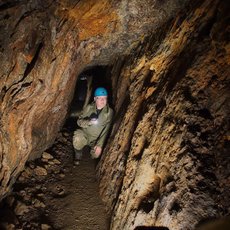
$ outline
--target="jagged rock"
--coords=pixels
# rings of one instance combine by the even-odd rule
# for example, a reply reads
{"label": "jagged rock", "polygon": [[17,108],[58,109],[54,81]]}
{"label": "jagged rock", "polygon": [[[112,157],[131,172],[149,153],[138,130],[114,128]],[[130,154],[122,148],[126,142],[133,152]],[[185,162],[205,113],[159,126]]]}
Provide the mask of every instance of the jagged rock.
{"label": "jagged rock", "polygon": [[54,161],[49,161],[48,164],[51,165],[55,165]]}
{"label": "jagged rock", "polygon": [[47,224],[41,224],[41,229],[44,230],[48,230],[53,228],[49,225]]}
{"label": "jagged rock", "polygon": [[41,161],[46,163],[50,160],[44,158],[42,158]]}
{"label": "jagged rock", "polygon": [[33,203],[34,207],[39,208],[45,208],[46,206],[43,202],[37,199],[34,199],[32,203]]}
{"label": "jagged rock", "polygon": [[59,160],[55,159],[53,161],[54,164],[60,165],[61,163]]}
{"label": "jagged rock", "polygon": [[44,197],[45,194],[41,193],[38,193],[37,196],[40,197]]}
{"label": "jagged rock", "polygon": [[55,168],[57,167],[53,168],[52,170],[55,174],[59,174],[60,172],[60,168]]}
{"label": "jagged rock", "polygon": [[45,168],[38,166],[34,169],[35,174],[38,176],[46,176],[47,174],[47,170]]}
{"label": "jagged rock", "polygon": [[62,173],[60,174],[59,175],[60,178],[64,178],[65,176],[66,175]]}
{"label": "jagged rock", "polygon": [[48,159],[49,160],[54,158],[52,155],[46,152],[43,152],[42,157],[44,159]]}
{"label": "jagged rock", "polygon": [[25,204],[19,201],[18,200],[16,206],[14,210],[15,214],[19,216],[24,215],[24,214],[29,212],[29,207]]}

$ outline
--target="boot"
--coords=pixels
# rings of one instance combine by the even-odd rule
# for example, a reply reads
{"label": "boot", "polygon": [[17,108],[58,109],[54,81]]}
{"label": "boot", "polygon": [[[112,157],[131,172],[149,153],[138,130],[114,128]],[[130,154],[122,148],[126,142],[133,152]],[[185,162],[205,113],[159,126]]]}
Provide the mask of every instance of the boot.
{"label": "boot", "polygon": [[82,157],[82,150],[80,150],[74,149],[75,153],[74,158],[74,165],[79,165],[80,163],[80,161]]}

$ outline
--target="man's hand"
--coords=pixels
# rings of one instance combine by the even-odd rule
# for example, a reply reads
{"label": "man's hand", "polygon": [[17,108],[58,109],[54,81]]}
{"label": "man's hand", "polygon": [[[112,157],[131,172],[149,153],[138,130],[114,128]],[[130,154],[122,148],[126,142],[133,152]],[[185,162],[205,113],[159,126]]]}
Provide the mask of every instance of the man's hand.
{"label": "man's hand", "polygon": [[91,124],[92,126],[90,119],[86,118],[82,118],[78,120],[77,124],[82,128],[86,128],[90,126]]}
{"label": "man's hand", "polygon": [[95,146],[94,148],[95,156],[98,158],[100,155],[102,151],[102,148],[99,146]]}

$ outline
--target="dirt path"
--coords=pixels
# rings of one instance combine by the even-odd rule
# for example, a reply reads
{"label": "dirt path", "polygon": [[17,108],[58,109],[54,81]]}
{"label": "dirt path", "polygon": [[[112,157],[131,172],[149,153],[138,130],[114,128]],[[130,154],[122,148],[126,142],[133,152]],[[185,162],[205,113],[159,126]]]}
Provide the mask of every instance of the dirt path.
{"label": "dirt path", "polygon": [[102,203],[99,197],[98,190],[98,186],[95,174],[95,168],[96,162],[90,158],[89,154],[85,150],[80,166],[73,166],[72,159],[73,150],[72,143],[72,134],[65,131],[59,135],[54,146],[45,153],[41,159],[34,162],[30,162],[16,183],[13,193],[1,204],[0,213],[0,229],[51,229],[82,230],[107,230],[109,221]]}

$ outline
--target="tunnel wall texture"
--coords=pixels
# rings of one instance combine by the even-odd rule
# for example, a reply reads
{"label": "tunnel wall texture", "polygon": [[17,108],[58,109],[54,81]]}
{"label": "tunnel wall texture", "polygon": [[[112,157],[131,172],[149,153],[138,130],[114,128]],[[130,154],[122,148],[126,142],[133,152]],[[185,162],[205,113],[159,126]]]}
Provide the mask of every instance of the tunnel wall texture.
{"label": "tunnel wall texture", "polygon": [[109,143],[98,168],[101,195],[112,215],[111,222],[111,229],[133,229],[138,226],[164,226],[174,230],[179,229],[192,229],[208,220],[229,214],[230,193],[229,120],[230,109],[229,58],[229,29],[227,25],[228,15],[228,7],[226,3],[214,1],[204,1],[196,5],[191,6],[173,21],[162,26],[157,32],[141,43],[139,47],[123,60],[118,61],[114,66],[112,78],[115,90],[114,95],[117,114]]}
{"label": "tunnel wall texture", "polygon": [[97,174],[100,182],[100,193],[111,215],[111,229],[132,229],[139,225],[156,226],[165,226],[171,229],[193,229],[196,224],[210,218],[229,214],[229,132],[229,46],[228,42],[229,34],[228,20],[229,4],[223,1],[154,1],[126,0],[52,1],[17,1],[9,0],[0,4],[0,64],[1,68],[0,89],[0,200],[9,193],[14,182],[28,160],[36,158],[53,143],[66,118],[73,95],[77,77],[83,70],[96,65],[113,65],[112,75],[113,95],[116,115],[112,132],[98,168]]}

